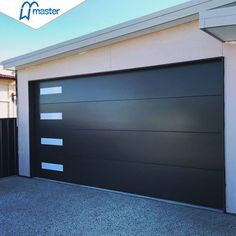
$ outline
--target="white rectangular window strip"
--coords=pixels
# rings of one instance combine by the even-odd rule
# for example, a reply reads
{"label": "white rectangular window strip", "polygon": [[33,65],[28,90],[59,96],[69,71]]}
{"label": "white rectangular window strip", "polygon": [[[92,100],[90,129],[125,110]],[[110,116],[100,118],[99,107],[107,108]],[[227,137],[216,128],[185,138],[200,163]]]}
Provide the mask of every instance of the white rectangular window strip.
{"label": "white rectangular window strip", "polygon": [[63,146],[63,139],[59,139],[47,138],[41,138],[41,144],[44,145],[48,145],[59,146]]}
{"label": "white rectangular window strip", "polygon": [[40,115],[40,119],[43,120],[62,120],[62,113],[41,113]]}
{"label": "white rectangular window strip", "polygon": [[57,94],[61,94],[62,92],[62,87],[60,86],[56,87],[52,87],[44,88],[40,88],[40,95],[46,95]]}
{"label": "white rectangular window strip", "polygon": [[45,170],[50,170],[54,171],[63,172],[64,170],[64,166],[60,164],[47,163],[43,162],[41,164],[41,168]]}

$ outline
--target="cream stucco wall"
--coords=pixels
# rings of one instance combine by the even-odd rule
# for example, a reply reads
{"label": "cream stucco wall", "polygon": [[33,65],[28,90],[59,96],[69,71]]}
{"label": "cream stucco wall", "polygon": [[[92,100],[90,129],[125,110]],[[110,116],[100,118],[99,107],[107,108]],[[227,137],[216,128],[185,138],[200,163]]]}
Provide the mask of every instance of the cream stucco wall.
{"label": "cream stucco wall", "polygon": [[236,213],[236,45],[224,45],[225,67],[225,151],[226,183],[226,203],[227,211],[232,213]]}
{"label": "cream stucco wall", "polygon": [[29,124],[28,91],[28,81],[82,74],[101,72],[165,64],[222,56],[226,56],[226,85],[225,89],[226,93],[226,152],[227,208],[228,212],[236,213],[236,171],[234,171],[236,166],[236,161],[234,140],[236,140],[236,126],[233,122],[236,116],[236,106],[233,100],[235,96],[234,91],[236,84],[236,77],[235,79],[236,70],[233,65],[236,58],[236,46],[225,46],[220,42],[203,32],[199,30],[198,21],[194,21],[189,23],[158,32],[125,41],[77,55],[70,56],[24,69],[18,71],[18,90],[19,120],[19,171],[20,175],[26,176],[30,176],[29,155]]}

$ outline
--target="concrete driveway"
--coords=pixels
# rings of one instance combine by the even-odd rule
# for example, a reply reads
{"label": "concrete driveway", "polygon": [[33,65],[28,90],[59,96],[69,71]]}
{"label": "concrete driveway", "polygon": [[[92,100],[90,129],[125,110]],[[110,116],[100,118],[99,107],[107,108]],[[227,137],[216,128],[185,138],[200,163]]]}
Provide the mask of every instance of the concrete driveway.
{"label": "concrete driveway", "polygon": [[78,186],[17,177],[8,178],[0,180],[0,235],[22,235],[26,236],[43,235],[56,235],[97,236],[124,236],[141,235],[145,236],[170,235],[205,235],[209,236],[216,235],[236,235],[236,216],[226,215],[221,213],[164,203],[159,201],[140,198],[114,193],[101,191]]}

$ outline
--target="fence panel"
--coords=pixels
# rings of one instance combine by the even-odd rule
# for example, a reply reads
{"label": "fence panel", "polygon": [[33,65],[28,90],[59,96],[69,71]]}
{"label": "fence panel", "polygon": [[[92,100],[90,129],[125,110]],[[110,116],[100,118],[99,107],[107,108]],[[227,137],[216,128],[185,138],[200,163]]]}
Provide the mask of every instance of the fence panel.
{"label": "fence panel", "polygon": [[16,119],[14,118],[8,118],[6,119],[0,119],[0,178],[18,174],[18,156],[17,149],[18,151],[17,144],[17,134]]}

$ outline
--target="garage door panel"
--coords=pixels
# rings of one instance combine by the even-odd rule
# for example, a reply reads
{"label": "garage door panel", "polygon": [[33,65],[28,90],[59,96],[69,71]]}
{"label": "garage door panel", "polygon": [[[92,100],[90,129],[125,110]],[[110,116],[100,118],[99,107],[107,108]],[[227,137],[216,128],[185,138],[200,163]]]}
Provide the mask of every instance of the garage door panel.
{"label": "garage door panel", "polygon": [[67,168],[70,170],[70,174],[71,181],[76,183],[121,191],[135,193],[143,195],[157,197],[165,199],[172,200],[206,206],[216,208],[221,208],[223,195],[221,197],[222,189],[222,177],[223,173],[219,171],[210,171],[173,167],[169,167],[154,165],[145,165],[138,163],[134,163],[112,162],[92,160],[82,160],[75,166],[73,160]]}
{"label": "garage door panel", "polygon": [[221,95],[220,96],[192,97],[183,98],[161,99],[142,100],[122,101],[71,103],[49,104],[40,104],[40,113],[56,113],[61,112],[63,117],[62,120],[48,120],[39,121],[40,128],[50,128],[52,125],[56,128],[92,129],[107,130],[143,130],[162,131],[207,132],[218,132],[222,131],[223,116],[221,115],[223,110],[223,104]]}
{"label": "garage door panel", "polygon": [[42,178],[58,181],[66,182],[70,182],[70,178],[68,176],[67,171],[64,170],[64,172],[60,172],[49,170],[43,170],[41,167],[41,163],[39,163],[39,164],[36,168],[36,173],[37,177]]}
{"label": "garage door panel", "polygon": [[55,103],[81,101],[89,101],[138,99],[168,97],[191,96],[211,95],[222,94],[223,83],[219,75],[223,75],[222,59],[216,59],[211,61],[199,64],[200,63],[185,64],[174,66],[165,66],[162,68],[156,68],[125,72],[117,72],[115,78],[113,73],[100,75],[79,76],[72,79],[42,82],[40,84],[40,88],[56,87],[60,86],[62,89],[62,94],[55,94],[45,95],[40,97],[40,103]]}
{"label": "garage door panel", "polygon": [[36,107],[33,115],[35,132],[32,143],[34,147],[33,165],[35,176],[57,180],[128,192],[160,198],[215,208],[223,209],[224,183],[224,92],[223,88],[224,64],[222,58],[194,62],[118,72],[105,73],[95,75],[77,76],[46,81],[35,82],[35,101]]}
{"label": "garage door panel", "polygon": [[223,152],[222,144],[223,140],[220,134],[179,133],[145,132],[107,131],[85,131],[69,130],[66,133],[64,130],[44,129],[40,129],[40,137],[59,137],[63,139],[63,147],[40,145],[40,138],[38,142],[39,155],[44,158],[53,159],[58,156],[64,156],[67,160],[71,155],[86,159],[107,160],[118,160],[126,162],[131,162],[152,163],[166,165],[180,166],[196,168],[212,169],[217,170],[222,169],[223,160],[222,156]]}
{"label": "garage door panel", "polygon": [[[38,170],[38,176],[40,177],[92,186],[102,188],[138,194],[148,196],[155,197],[192,204],[221,209],[223,200],[222,190],[222,180],[223,172],[219,171],[210,171],[184,168],[174,167],[170,167],[155,165],[145,165],[138,163],[134,163],[114,162],[102,160],[93,160],[77,159],[75,160],[71,159],[69,163],[64,165],[64,172],[62,173],[52,171]],[[76,161],[77,165],[74,164]]]}

